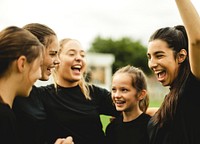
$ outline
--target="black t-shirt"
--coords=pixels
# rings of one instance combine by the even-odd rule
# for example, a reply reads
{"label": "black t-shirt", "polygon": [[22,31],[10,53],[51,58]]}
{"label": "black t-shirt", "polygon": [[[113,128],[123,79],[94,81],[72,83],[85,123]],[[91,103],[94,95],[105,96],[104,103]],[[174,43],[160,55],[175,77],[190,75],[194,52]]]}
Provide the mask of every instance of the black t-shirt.
{"label": "black t-shirt", "polygon": [[147,124],[151,117],[148,115],[144,113],[143,113],[137,118],[129,122],[123,122],[123,118],[121,117],[115,119],[107,126],[106,131],[106,144],[148,144]]}
{"label": "black t-shirt", "polygon": [[200,142],[200,95],[199,91],[200,87],[200,80],[196,79],[191,73],[188,78],[187,78],[184,86],[182,89],[182,93],[178,102],[177,108],[174,119],[163,127],[162,128],[158,128],[158,127],[153,125],[151,119],[149,122],[148,127],[150,138],[150,144],[199,144]]}
{"label": "black t-shirt", "polygon": [[17,144],[19,143],[17,134],[16,119],[15,114],[14,116],[13,110],[8,106],[10,105],[5,104],[0,102],[0,143],[5,144]]}
{"label": "black t-shirt", "polygon": [[[26,133],[28,125],[30,126],[28,128],[33,130],[32,134],[27,133],[27,137],[28,137],[34,141],[38,141],[34,144],[42,144],[38,142],[46,137],[47,143],[51,144],[54,143],[57,138],[72,136],[75,144],[104,144],[105,137],[100,119],[100,114],[115,116],[118,116],[119,114],[112,103],[111,93],[105,89],[95,86],[90,86],[90,95],[93,100],[87,100],[83,94],[79,86],[77,86],[70,88],[66,88],[58,86],[56,90],[54,84],[51,85],[39,87],[33,89],[30,96],[24,99],[22,98],[15,101],[15,111],[18,116],[18,118],[21,117],[21,129],[22,133]],[[23,121],[26,121],[26,125],[23,124]],[[39,124],[41,127],[36,128]],[[37,131],[39,131],[39,135],[38,136]],[[42,136],[41,131],[43,134]]]}
{"label": "black t-shirt", "polygon": [[44,106],[41,99],[42,95],[40,98],[39,94],[43,92],[40,90],[35,86],[33,86],[30,94],[29,97],[16,97],[13,103],[13,110],[16,116],[18,129],[18,135],[20,139],[20,144],[43,144],[45,143],[46,129],[46,112],[44,108]]}
{"label": "black t-shirt", "polygon": [[53,84],[45,87],[46,94],[43,98],[44,105],[47,112],[48,120],[48,128],[47,132],[48,142],[50,143],[54,142],[57,138],[61,137],[72,136],[75,144],[103,144],[105,140],[105,137],[100,119],[100,114],[111,115],[115,116],[118,114],[112,102],[110,92],[105,89],[100,88],[95,86],[90,87],[90,92],[91,100],[87,100],[83,94],[79,86],[77,86],[70,88],[66,88],[58,86],[56,92]]}

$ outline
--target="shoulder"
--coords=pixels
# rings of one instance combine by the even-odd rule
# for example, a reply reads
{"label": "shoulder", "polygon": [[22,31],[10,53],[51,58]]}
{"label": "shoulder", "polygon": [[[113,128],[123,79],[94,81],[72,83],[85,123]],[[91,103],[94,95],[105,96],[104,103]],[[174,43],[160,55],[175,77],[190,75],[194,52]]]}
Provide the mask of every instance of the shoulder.
{"label": "shoulder", "polygon": [[111,119],[109,124],[107,125],[106,130],[109,131],[113,129],[122,123],[122,116],[121,116]]}
{"label": "shoulder", "polygon": [[197,78],[196,78],[191,72],[185,80],[183,84],[182,90],[187,93],[193,93],[191,94],[196,95],[197,92],[198,94],[200,85],[200,80]]}
{"label": "shoulder", "polygon": [[34,86],[31,92],[36,93],[43,93],[55,91],[56,88],[54,84],[48,84],[50,85],[42,86],[38,87]]}
{"label": "shoulder", "polygon": [[14,119],[15,118],[14,114],[12,110],[9,106],[10,105],[6,104],[0,102],[0,113],[1,117],[0,119],[1,123],[2,121],[6,122],[11,119]]}
{"label": "shoulder", "polygon": [[192,74],[192,71],[189,75],[188,80],[189,83],[195,85],[200,85],[200,79],[199,79]]}
{"label": "shoulder", "polygon": [[143,123],[146,123],[147,124],[151,118],[152,117],[148,114],[144,113],[142,113],[138,118],[139,121]]}
{"label": "shoulder", "polygon": [[93,93],[101,95],[110,95],[110,91],[105,88],[95,85],[89,85],[89,87],[91,94]]}

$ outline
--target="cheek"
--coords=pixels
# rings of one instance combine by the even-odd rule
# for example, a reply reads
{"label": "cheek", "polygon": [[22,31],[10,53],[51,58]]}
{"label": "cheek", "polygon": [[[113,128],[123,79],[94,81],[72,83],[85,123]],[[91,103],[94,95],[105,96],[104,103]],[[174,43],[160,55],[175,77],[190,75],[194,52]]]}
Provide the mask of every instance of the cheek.
{"label": "cheek", "polygon": [[67,62],[62,61],[59,65],[57,71],[59,71],[59,73],[64,73],[69,72],[69,71],[71,68],[70,64]]}
{"label": "cheek", "polygon": [[36,69],[35,70],[30,76],[30,79],[31,83],[35,83],[34,82],[42,77],[42,71],[41,67],[39,67]]}
{"label": "cheek", "polygon": [[112,92],[111,97],[112,101],[114,98],[114,94]]}
{"label": "cheek", "polygon": [[150,69],[150,61],[148,61],[148,66]]}
{"label": "cheek", "polygon": [[45,57],[43,61],[43,65],[46,66],[53,64],[53,63],[52,59],[49,55]]}
{"label": "cheek", "polygon": [[86,65],[87,67],[86,62],[86,61],[85,58],[82,62],[82,68],[85,72],[86,69]]}

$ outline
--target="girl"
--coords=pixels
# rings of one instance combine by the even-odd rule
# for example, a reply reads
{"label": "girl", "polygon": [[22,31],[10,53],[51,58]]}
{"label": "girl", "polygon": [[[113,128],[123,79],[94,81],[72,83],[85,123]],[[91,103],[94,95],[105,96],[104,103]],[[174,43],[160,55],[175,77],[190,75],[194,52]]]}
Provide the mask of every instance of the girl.
{"label": "girl", "polygon": [[147,92],[147,85],[146,78],[142,70],[139,69],[129,65],[124,67],[123,67],[116,71],[113,76],[112,83],[112,99],[115,106],[118,111],[122,112],[122,116],[113,120],[107,127],[106,130],[106,134],[107,144],[147,144],[148,142],[147,128],[147,124],[150,118],[150,116],[149,115],[145,113],[148,107],[149,103],[149,98]]}
{"label": "girl", "polygon": [[[37,95],[38,88],[35,86],[33,86],[32,90],[29,97],[26,98],[22,97],[16,97],[15,99],[13,108],[16,115],[19,129],[19,135],[21,140],[21,144],[43,144],[45,143],[46,125],[46,118],[47,118],[45,109],[43,104],[40,99]],[[59,44],[56,33],[50,28],[47,26],[43,24],[37,23],[31,23],[24,26],[23,29],[25,29],[35,35],[44,46],[45,48],[43,56],[42,71],[42,76],[39,80],[45,81],[49,80],[50,74],[51,76],[52,71],[60,62],[59,57],[58,59]],[[56,143],[58,144],[66,141],[64,140],[66,139],[59,139]],[[69,138],[66,140],[70,144],[72,144],[73,140]]]}
{"label": "girl", "polygon": [[[199,92],[200,84],[200,66],[199,68],[200,59],[199,55],[200,51],[200,19],[198,14],[190,1],[191,0],[176,0],[176,2],[183,20],[185,26],[179,26],[162,28],[157,30],[150,38],[148,46],[148,51],[147,53],[149,61],[148,63],[150,68],[152,69],[156,76],[158,81],[162,83],[163,86],[169,86],[170,92],[166,96],[160,108],[150,121],[149,128],[150,144],[195,144],[199,143],[200,139],[199,135],[200,123],[199,124],[200,118],[199,114],[200,104],[199,106],[200,96]],[[187,38],[186,30],[187,30],[188,36]]]}
{"label": "girl", "polygon": [[105,143],[105,137],[104,133],[100,119],[100,114],[110,115],[117,116],[118,114],[112,102],[109,91],[105,89],[95,86],[85,82],[84,76],[86,69],[86,63],[85,52],[82,47],[80,43],[76,40],[72,39],[64,39],[60,41],[60,48],[59,55],[60,63],[61,64],[57,65],[54,77],[55,77],[55,84],[51,84],[46,86],[39,87],[33,92],[31,96],[34,97],[33,101],[38,100],[43,106],[43,111],[46,116],[44,117],[46,121],[46,143],[51,144],[55,142],[57,138],[63,137],[72,136],[75,144],[101,144]]}
{"label": "girl", "polygon": [[1,143],[11,144],[16,143],[20,142],[19,141],[17,134],[16,118],[13,112],[12,108],[14,99],[17,95],[22,96],[28,96],[32,88],[32,86],[41,76],[41,68],[42,60],[43,46],[36,37],[26,30],[19,28],[15,26],[11,26],[4,29],[0,32],[0,66],[1,64],[0,71],[0,129]]}

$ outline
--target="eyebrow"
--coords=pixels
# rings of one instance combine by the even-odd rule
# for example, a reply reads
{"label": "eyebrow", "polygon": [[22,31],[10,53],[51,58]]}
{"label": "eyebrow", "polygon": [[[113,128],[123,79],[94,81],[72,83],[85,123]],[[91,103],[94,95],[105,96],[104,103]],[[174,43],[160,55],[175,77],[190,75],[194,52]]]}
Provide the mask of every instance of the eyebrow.
{"label": "eyebrow", "polygon": [[157,54],[164,53],[163,51],[157,51],[153,54]]}
{"label": "eyebrow", "polygon": [[[156,54],[164,53],[164,51],[157,51],[152,54],[154,55],[158,55]],[[148,52],[147,55],[150,55]]]}

